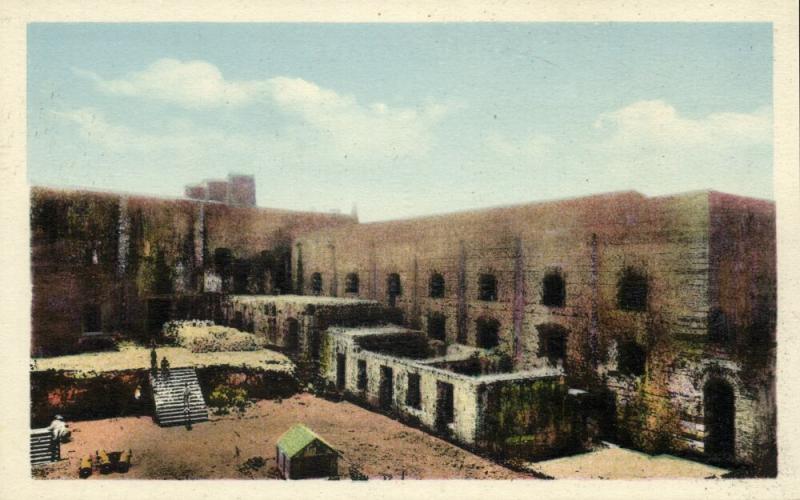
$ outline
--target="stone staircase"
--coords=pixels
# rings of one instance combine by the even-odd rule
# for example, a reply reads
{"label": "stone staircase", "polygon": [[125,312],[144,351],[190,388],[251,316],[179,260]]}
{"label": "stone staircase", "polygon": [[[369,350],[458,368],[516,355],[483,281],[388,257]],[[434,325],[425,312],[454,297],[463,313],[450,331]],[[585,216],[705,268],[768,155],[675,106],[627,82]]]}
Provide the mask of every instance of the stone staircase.
{"label": "stone staircase", "polygon": [[170,368],[166,376],[160,369],[156,375],[150,374],[150,382],[153,392],[155,411],[154,419],[161,426],[187,425],[187,415],[185,409],[185,399],[184,395],[188,386],[189,398],[189,408],[188,421],[193,423],[208,421],[208,410],[203,397],[195,369],[190,367]]}
{"label": "stone staircase", "polygon": [[32,465],[35,464],[52,462],[60,459],[60,443],[54,441],[51,431],[47,428],[42,428],[38,429],[32,429],[30,435],[30,461]]}

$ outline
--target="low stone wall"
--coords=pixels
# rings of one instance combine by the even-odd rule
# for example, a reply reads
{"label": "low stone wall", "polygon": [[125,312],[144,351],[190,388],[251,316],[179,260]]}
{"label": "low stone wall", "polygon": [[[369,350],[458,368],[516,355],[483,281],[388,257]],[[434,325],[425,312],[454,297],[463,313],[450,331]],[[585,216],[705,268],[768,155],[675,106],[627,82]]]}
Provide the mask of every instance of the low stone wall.
{"label": "low stone wall", "polygon": [[[101,373],[91,377],[77,377],[69,372],[49,370],[31,372],[31,427],[47,426],[56,414],[60,414],[68,421],[97,419],[127,416],[147,415],[151,413],[151,400],[147,370],[130,370]],[[134,396],[139,386],[140,396],[138,400]]]}
{"label": "low stone wall", "polygon": [[[471,376],[435,367],[430,361],[397,357],[365,350],[360,345],[359,339],[385,334],[398,335],[398,331],[360,329],[354,330],[335,328],[326,333],[323,351],[322,376],[329,386],[340,393],[404,420],[415,422],[421,427],[446,436],[462,444],[475,447],[499,456],[545,457],[580,448],[586,440],[585,420],[581,417],[581,408],[568,394],[563,378],[554,370]],[[447,386],[452,395],[452,422],[443,424],[442,388]],[[412,376],[417,379],[419,391],[409,396]],[[386,391],[390,376],[391,391]]]}
{"label": "low stone wall", "polygon": [[[88,376],[76,376],[72,372],[58,370],[36,371],[31,373],[31,427],[47,426],[56,414],[60,414],[68,421],[89,420],[120,417],[152,415],[152,398],[147,369],[104,372]],[[249,398],[260,399],[287,398],[298,391],[298,382],[292,374],[279,371],[268,371],[232,366],[211,366],[197,369],[198,377],[205,399],[219,385],[226,385],[245,389]],[[134,397],[138,386],[140,394],[139,398]]]}

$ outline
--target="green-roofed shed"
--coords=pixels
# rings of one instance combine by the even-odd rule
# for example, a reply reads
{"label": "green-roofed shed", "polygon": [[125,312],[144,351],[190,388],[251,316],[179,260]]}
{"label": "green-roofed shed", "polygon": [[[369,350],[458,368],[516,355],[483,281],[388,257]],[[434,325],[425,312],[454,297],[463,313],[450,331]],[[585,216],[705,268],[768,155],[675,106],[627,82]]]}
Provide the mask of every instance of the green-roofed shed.
{"label": "green-roofed shed", "polygon": [[302,424],[296,424],[279,438],[276,448],[276,454],[277,466],[284,478],[291,479],[299,479],[338,476],[338,453],[329,443]]}

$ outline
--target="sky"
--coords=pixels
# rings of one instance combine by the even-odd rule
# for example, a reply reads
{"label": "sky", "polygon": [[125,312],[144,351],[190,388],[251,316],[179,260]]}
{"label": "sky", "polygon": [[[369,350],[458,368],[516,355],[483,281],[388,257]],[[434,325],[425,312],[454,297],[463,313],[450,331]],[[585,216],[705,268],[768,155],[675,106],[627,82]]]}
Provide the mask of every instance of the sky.
{"label": "sky", "polygon": [[255,175],[258,206],[349,213],[355,203],[361,221],[384,220],[625,190],[658,195],[705,189],[772,199],[772,39],[770,23],[626,23],[236,24],[33,24],[28,27],[28,179],[34,185],[74,187],[180,197],[185,184],[238,172]]}

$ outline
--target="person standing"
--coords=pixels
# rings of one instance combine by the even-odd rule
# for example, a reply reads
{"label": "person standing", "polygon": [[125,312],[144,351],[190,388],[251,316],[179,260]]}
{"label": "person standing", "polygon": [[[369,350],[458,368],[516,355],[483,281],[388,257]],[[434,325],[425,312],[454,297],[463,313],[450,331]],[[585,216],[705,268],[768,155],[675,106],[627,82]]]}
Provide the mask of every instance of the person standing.
{"label": "person standing", "polygon": [[152,342],[151,346],[150,359],[150,365],[151,371],[154,377],[157,373],[157,367],[158,369],[157,360],[157,354],[155,344],[155,342]]}

